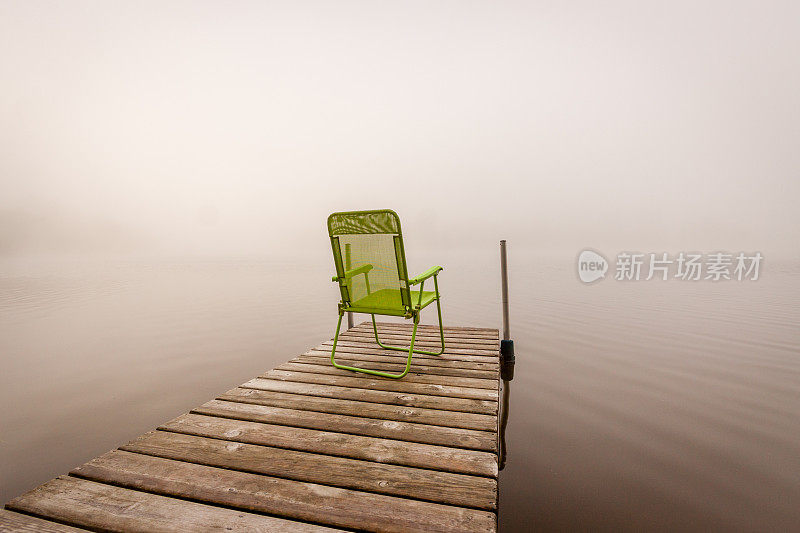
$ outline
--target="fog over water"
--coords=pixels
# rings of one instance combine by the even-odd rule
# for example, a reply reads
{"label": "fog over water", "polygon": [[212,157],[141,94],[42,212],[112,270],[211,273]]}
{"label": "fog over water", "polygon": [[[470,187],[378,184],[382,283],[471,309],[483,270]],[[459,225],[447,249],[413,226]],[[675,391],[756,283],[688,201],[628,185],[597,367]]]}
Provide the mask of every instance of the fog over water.
{"label": "fog over water", "polygon": [[430,246],[468,244],[464,233],[494,241],[501,235],[533,249],[575,250],[587,246],[621,249],[744,249],[798,256],[800,141],[799,5],[795,2],[620,3],[308,2],[169,2],[163,3],[51,2],[5,2],[0,8],[0,180],[0,254],[91,252],[258,256],[282,253],[286,246],[320,246],[319,220],[335,210],[393,206]]}
{"label": "fog over water", "polygon": [[[508,463],[500,478],[500,529],[789,529],[800,520],[800,403],[800,178],[800,2],[612,2],[68,2],[0,2],[0,504],[313,347],[333,335],[337,297],[324,218],[335,210],[393,208],[402,219],[410,271],[441,263],[446,325],[500,326],[497,241],[508,238],[511,255],[512,329],[519,353],[508,430]],[[613,261],[619,251],[763,253],[759,281],[614,281],[583,285],[575,275],[575,258],[588,246]]]}

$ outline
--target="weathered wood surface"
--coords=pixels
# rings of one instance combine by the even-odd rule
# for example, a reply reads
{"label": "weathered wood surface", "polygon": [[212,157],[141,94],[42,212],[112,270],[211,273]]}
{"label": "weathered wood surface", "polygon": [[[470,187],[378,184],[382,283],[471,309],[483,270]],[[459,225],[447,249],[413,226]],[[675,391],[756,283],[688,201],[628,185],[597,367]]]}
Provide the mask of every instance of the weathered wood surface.
{"label": "weathered wood surface", "polygon": [[405,392],[417,394],[498,401],[498,390],[480,389],[458,386],[453,386],[410,382],[401,380],[394,380],[387,382],[385,378],[364,375],[355,377],[338,373],[335,375],[327,375],[280,370],[272,370],[259,377],[267,379],[315,384],[322,384],[343,387],[365,388],[374,390],[380,387],[383,391],[396,392]]}
{"label": "weathered wood surface", "polygon": [[291,532],[322,532],[330,529],[319,526],[177,499],[85,480],[75,477],[64,476],[53,480],[9,502],[10,509],[48,518],[96,530],[145,533],[166,532],[227,531],[254,532],[284,531]]}
{"label": "weathered wood surface", "polygon": [[[494,391],[497,383],[491,379],[462,376],[448,376],[422,373],[415,370],[408,373],[403,379],[403,383],[416,383],[485,389]],[[323,374],[352,377],[351,371],[336,368],[331,365],[320,362],[290,362],[277,366],[276,370],[296,372],[304,372],[316,374]],[[371,364],[366,362],[361,368],[370,367],[381,370],[402,370],[404,365]],[[355,377],[360,377],[364,379],[373,379],[364,374],[359,374]]]}
{"label": "weathered wood surface", "polygon": [[[414,358],[425,359],[436,359],[470,361],[481,362],[491,362],[496,360],[490,349],[480,349],[452,347],[447,342],[445,353],[441,355],[415,354]],[[339,347],[346,347],[362,350],[365,343],[374,344],[374,338],[371,342],[368,338],[361,338],[357,339],[340,339],[337,343],[337,352]],[[431,343],[414,343],[417,347],[431,351],[439,346],[432,341]],[[401,358],[403,352],[385,349],[376,346],[382,354],[390,354]],[[321,346],[328,348],[332,347],[333,340],[324,342]],[[376,348],[369,347],[369,351]]]}
{"label": "weathered wood surface", "polygon": [[[493,381],[497,368],[477,368],[449,367],[442,364],[434,365],[420,363],[416,360],[407,377],[416,376],[452,376],[484,379]],[[356,354],[345,354],[338,355],[336,360],[348,364],[358,364],[362,367],[384,370],[399,371],[405,369],[405,362],[383,357],[367,355],[360,357]],[[310,352],[289,362],[296,364],[305,364],[324,365],[330,369],[330,355],[326,353]]]}
{"label": "weathered wood surface", "polygon": [[497,486],[492,478],[449,473],[352,459],[214,439],[160,431],[154,431],[141,436],[134,441],[121,447],[121,450],[230,469],[319,483],[336,485],[342,487],[466,506],[477,500],[474,491],[480,494],[476,507],[490,508],[495,505],[496,495],[491,491]]}
{"label": "weathered wood surface", "polygon": [[[364,361],[385,362],[405,365],[406,358],[396,352],[386,351],[381,352],[377,346],[371,349],[365,346],[364,348],[350,349],[343,347],[337,347],[337,358],[360,360]],[[421,359],[415,355],[414,360],[414,367],[422,369],[436,367],[483,370],[495,372],[499,367],[497,362],[477,362],[446,359],[443,356]],[[331,353],[329,347],[320,346],[305,353],[304,355],[324,358],[330,360]]]}
{"label": "weathered wood surface", "polygon": [[484,439],[471,438],[465,439],[475,450],[402,441],[345,434],[329,431],[321,431],[191,414],[185,414],[161,426],[159,430],[254,444],[382,462],[473,474],[492,476],[496,474],[493,454],[478,450],[483,449],[494,450],[486,445]]}
{"label": "weathered wood surface", "polygon": [[393,439],[400,441],[418,442],[473,449],[493,450],[495,434],[492,432],[443,427],[406,422],[387,421],[361,417],[279,408],[268,406],[213,400],[191,411],[198,414],[273,424],[341,433]]}
{"label": "weathered wood surface", "polygon": [[241,385],[241,387],[276,392],[284,392],[304,395],[372,402],[412,406],[437,409],[497,415],[498,401],[488,401],[464,398],[455,398],[418,394],[400,393],[381,390],[365,389],[354,387],[334,386],[256,378]]}
{"label": "weathered wood surface", "polygon": [[[126,531],[332,531],[340,528],[371,531],[496,531],[497,498],[498,330],[449,327],[445,329],[446,352],[440,356],[414,355],[411,372],[400,381],[344,371],[330,366],[331,340],[326,342],[110,452],[9,502],[0,515],[0,530],[68,532],[85,530]],[[371,323],[365,322],[343,333],[337,348],[337,360],[366,368],[397,372],[405,367],[404,353],[381,349],[375,341]],[[411,340],[410,324],[378,323],[382,343],[405,346]],[[417,347],[437,348],[440,334],[437,327],[422,325],[417,333]]]}
{"label": "weathered wood surface", "polygon": [[378,419],[411,422],[449,427],[490,431],[495,431],[496,419],[492,415],[422,408],[362,401],[272,392],[239,387],[220,395],[217,399],[230,401],[329,413],[359,416]]}
{"label": "weathered wood surface", "polygon": [[[484,530],[490,530],[494,519],[493,513],[394,497],[224,469],[121,451],[113,451],[74,470],[71,474],[93,480],[165,495],[191,499],[280,516],[291,516],[301,520],[314,521],[319,516],[320,506],[324,505],[328,522],[335,526],[353,528],[376,527],[383,531],[401,532],[406,531],[453,530],[469,529],[475,524],[481,524]],[[434,523],[429,519],[419,519],[425,516],[434,517]]]}
{"label": "weathered wood surface", "polygon": [[86,533],[86,529],[72,527],[27,515],[2,509],[0,509],[0,531],[18,532],[61,533]]}

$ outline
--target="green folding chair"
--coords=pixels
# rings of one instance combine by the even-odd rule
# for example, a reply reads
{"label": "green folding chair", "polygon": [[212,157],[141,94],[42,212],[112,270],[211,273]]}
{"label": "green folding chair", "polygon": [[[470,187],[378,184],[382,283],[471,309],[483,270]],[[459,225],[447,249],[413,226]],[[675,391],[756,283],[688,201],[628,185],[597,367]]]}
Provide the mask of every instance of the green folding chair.
{"label": "green folding chair", "polygon": [[[327,226],[332,247],[336,273],[332,280],[339,283],[341,299],[338,305],[338,318],[331,356],[331,363],[338,368],[391,378],[403,378],[409,371],[413,354],[441,355],[445,348],[437,275],[444,268],[437,266],[414,278],[408,278],[403,241],[399,217],[393,210],[376,210],[332,213],[328,218]],[[334,358],[343,316],[347,312],[371,314],[376,343],[384,349],[408,352],[405,370],[398,374],[338,364]],[[400,316],[413,320],[413,328],[409,347],[390,346],[381,342],[374,315]],[[436,352],[414,349],[420,311],[435,301],[437,306],[441,344],[441,348]],[[424,291],[424,281],[433,276],[434,291]],[[419,284],[419,291],[410,289]]]}

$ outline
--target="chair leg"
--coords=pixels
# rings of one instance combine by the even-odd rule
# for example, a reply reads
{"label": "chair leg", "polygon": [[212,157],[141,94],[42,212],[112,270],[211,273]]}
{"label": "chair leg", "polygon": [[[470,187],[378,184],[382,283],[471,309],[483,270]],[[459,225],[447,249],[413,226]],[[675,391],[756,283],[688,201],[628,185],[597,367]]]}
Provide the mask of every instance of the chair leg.
{"label": "chair leg", "polygon": [[335,362],[335,352],[337,344],[342,320],[344,314],[340,311],[334,337],[333,342],[331,353],[331,363],[336,367],[340,366]]}
{"label": "chair leg", "polygon": [[[441,355],[445,349],[445,343],[443,329],[441,309],[438,297],[436,301],[437,305],[440,332],[441,348],[437,351],[413,350],[413,333],[412,336],[412,344],[410,349],[412,349],[414,353],[430,355]],[[408,348],[395,346],[387,345],[380,341],[374,315],[372,315],[373,329],[376,341],[382,348],[390,350],[404,351]],[[417,323],[419,318],[419,314],[415,315],[414,332],[416,332]]]}
{"label": "chair leg", "polygon": [[[414,352],[413,348],[417,331],[418,315],[414,318],[414,324],[410,346],[408,350],[409,354],[404,371],[399,374],[392,373],[369,369],[365,369],[356,367],[338,364],[335,360],[335,351],[338,340],[343,313],[339,315],[331,353],[331,362],[334,367],[347,370],[384,377],[398,379],[403,377],[409,372],[412,358]],[[374,322],[374,314],[373,316],[373,324]]]}

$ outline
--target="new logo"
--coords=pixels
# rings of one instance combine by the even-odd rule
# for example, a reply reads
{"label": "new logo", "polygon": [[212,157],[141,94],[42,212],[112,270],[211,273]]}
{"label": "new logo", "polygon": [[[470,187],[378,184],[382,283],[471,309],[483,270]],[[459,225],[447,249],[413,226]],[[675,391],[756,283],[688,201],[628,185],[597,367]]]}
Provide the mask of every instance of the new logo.
{"label": "new logo", "polygon": [[609,266],[608,262],[605,257],[594,251],[588,249],[583,251],[578,255],[577,266],[578,276],[583,283],[591,283],[600,279],[604,278]]}

